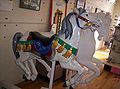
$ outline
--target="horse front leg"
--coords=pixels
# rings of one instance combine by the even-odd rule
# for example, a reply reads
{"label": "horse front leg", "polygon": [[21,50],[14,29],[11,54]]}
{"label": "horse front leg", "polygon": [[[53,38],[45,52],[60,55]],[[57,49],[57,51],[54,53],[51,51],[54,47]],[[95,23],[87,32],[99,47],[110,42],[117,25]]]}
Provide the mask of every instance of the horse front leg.
{"label": "horse front leg", "polygon": [[[30,75],[29,76],[29,80],[30,78],[33,82],[37,77],[38,73],[36,69],[34,64],[33,59],[28,59],[28,61],[25,61],[24,64]],[[31,67],[30,68],[30,66],[31,66]]]}
{"label": "horse front leg", "polygon": [[[49,87],[48,88],[44,87],[41,87],[41,89],[52,89],[53,87],[53,82],[55,69],[56,61],[51,61],[52,63],[52,65],[50,73],[50,78]],[[56,58],[55,56],[54,58]]]}
{"label": "horse front leg", "polygon": [[30,80],[31,72],[27,69],[25,65],[27,63],[25,63],[21,61],[19,60],[21,59],[17,59],[16,62],[16,63],[25,73],[26,78],[29,80]]}
{"label": "horse front leg", "polygon": [[33,61],[33,59],[29,59],[28,61],[31,67],[31,73],[32,71],[31,76],[31,80],[34,81],[37,77],[38,73],[35,67],[35,65]]}
{"label": "horse front leg", "polygon": [[28,64],[28,61],[30,57],[30,53],[21,51],[19,51],[20,57],[16,60],[16,64],[25,72],[25,76],[29,81],[31,78],[31,71]]}
{"label": "horse front leg", "polygon": [[[72,60],[66,63],[60,62],[61,66],[64,68],[71,70],[76,71],[76,75],[75,73],[72,77],[72,74],[69,74],[68,77],[69,79],[67,79],[66,84],[67,86],[71,86],[71,84],[73,88],[74,87],[76,86],[74,85],[76,81],[81,75],[83,73],[84,69],[76,60]],[[63,65],[64,65],[64,66],[63,67]],[[69,78],[69,77],[70,77],[71,78]]]}
{"label": "horse front leg", "polygon": [[[30,71],[31,73],[30,79],[33,81],[37,78],[38,72],[37,71],[33,60],[36,60],[39,59],[40,60],[39,58],[37,58],[38,57],[31,53],[30,54],[29,58],[28,58],[29,60],[26,62],[29,63],[29,66],[27,65],[26,66]],[[29,67],[30,66],[30,67]]]}
{"label": "horse front leg", "polygon": [[29,79],[31,79],[31,70],[30,69],[28,60],[24,62],[25,67],[28,71],[29,75]]}

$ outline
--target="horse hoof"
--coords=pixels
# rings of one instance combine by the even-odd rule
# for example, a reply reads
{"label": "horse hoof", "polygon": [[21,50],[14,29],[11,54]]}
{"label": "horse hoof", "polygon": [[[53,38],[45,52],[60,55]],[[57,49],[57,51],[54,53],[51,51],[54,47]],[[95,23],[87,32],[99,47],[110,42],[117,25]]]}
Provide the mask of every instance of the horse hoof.
{"label": "horse hoof", "polygon": [[[66,83],[67,82],[64,82],[63,87],[68,87]],[[70,89],[74,89],[71,85],[69,88]]]}
{"label": "horse hoof", "polygon": [[63,87],[68,87],[65,81],[63,84]]}
{"label": "horse hoof", "polygon": [[26,81],[29,81],[26,77],[24,73],[23,75],[23,79]]}
{"label": "horse hoof", "polygon": [[74,89],[71,85],[69,89]]}
{"label": "horse hoof", "polygon": [[37,77],[37,75],[32,75],[31,78],[32,81],[35,81]]}

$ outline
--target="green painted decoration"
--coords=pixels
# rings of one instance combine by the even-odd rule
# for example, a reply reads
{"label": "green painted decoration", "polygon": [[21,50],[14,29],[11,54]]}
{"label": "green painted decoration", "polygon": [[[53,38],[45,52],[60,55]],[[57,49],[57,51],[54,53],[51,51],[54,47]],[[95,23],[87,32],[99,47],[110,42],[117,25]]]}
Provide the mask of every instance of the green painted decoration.
{"label": "green painted decoration", "polygon": [[33,41],[32,40],[29,40],[25,41],[18,41],[17,44],[33,44]]}
{"label": "green painted decoration", "polygon": [[77,49],[65,42],[61,39],[57,37],[55,40],[59,39],[58,40],[58,42],[60,45],[64,45],[64,47],[68,50],[72,49],[72,54],[76,55],[77,51]]}

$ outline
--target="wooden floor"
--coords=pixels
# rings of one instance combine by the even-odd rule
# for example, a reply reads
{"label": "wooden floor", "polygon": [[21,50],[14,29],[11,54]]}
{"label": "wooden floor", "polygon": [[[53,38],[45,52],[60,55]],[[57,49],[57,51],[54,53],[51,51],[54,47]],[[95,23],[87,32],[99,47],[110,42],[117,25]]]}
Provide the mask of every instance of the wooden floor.
{"label": "wooden floor", "polygon": [[[104,70],[99,77],[87,84],[79,84],[76,89],[120,89],[120,76],[116,75]],[[17,86],[23,89],[39,89],[43,86],[47,87],[48,85],[48,83],[42,80],[36,80],[35,82],[29,81],[24,82],[17,84]],[[54,83],[53,89],[66,89],[62,87],[63,83],[63,80],[62,79],[57,81]]]}

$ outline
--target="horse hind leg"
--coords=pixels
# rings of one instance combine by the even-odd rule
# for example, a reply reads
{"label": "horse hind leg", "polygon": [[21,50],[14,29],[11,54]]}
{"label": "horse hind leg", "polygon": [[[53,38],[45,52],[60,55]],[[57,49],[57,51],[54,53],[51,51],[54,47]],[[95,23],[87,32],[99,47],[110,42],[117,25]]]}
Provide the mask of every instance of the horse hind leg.
{"label": "horse hind leg", "polygon": [[96,66],[91,62],[89,62],[85,63],[85,65],[86,67],[94,72],[93,74],[85,79],[82,79],[78,82],[83,83],[88,83],[92,80],[100,75],[100,71],[98,67]]}
{"label": "horse hind leg", "polygon": [[[103,64],[101,61],[95,58],[92,59],[93,64],[99,68],[100,70],[102,68]],[[94,72],[90,69],[86,67],[85,68],[84,74],[85,73],[86,74],[90,74]]]}
{"label": "horse hind leg", "polygon": [[103,64],[101,61],[95,58],[93,58],[92,62],[95,63],[95,64],[100,70],[100,74],[102,72]]}
{"label": "horse hind leg", "polygon": [[[91,63],[91,64],[88,65],[89,66],[89,68],[93,67],[93,69],[88,69],[88,71],[84,70],[84,72],[79,77],[76,81],[72,86],[73,88],[76,87],[78,84],[85,84],[91,81],[92,80],[100,75],[100,72],[99,69],[95,65]],[[86,74],[89,74],[94,72],[95,74],[94,74],[86,79],[82,79]],[[90,67],[90,66],[92,66]],[[93,67],[94,66],[94,67]]]}

